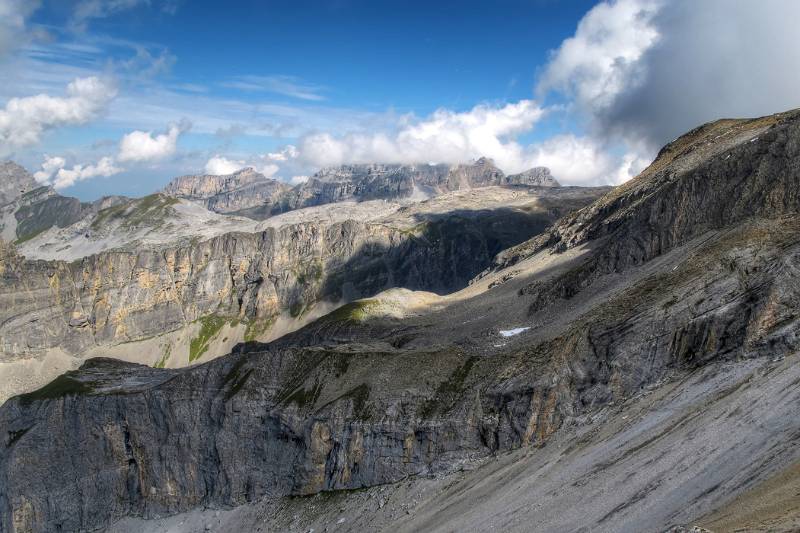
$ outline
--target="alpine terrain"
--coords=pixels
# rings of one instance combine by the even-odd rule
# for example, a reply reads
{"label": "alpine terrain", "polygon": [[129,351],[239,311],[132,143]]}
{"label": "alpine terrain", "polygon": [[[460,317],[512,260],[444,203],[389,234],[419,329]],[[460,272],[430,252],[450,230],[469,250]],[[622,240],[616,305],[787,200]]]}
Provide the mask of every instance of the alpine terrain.
{"label": "alpine terrain", "polygon": [[617,187],[565,187],[543,166],[508,176],[486,157],[464,164],[359,164],[325,168],[296,186],[268,178],[250,168],[227,175],[179,176],[161,191],[143,198],[109,197],[90,203],[62,196],[10,162],[0,167],[0,394],[0,531],[632,531],[791,531],[800,529],[800,314],[800,110],[760,118],[716,120],[688,132],[666,145],[643,173]]}

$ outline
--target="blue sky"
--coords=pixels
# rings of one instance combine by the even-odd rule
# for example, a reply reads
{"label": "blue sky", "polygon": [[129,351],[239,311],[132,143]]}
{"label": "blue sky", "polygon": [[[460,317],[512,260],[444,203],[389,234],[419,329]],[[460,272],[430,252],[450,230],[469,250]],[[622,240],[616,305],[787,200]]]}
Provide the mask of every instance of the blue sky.
{"label": "blue sky", "polygon": [[[619,183],[639,171],[668,137],[717,116],[767,113],[796,105],[798,75],[778,77],[766,71],[800,67],[788,20],[798,13],[796,1],[767,0],[760,9],[751,2],[712,0],[700,4],[679,0],[511,0],[491,2],[392,2],[366,1],[294,2],[154,0],[0,0],[0,76],[9,81],[0,88],[0,156],[20,161],[44,183],[54,183],[63,193],[91,199],[107,194],[147,195],[178,174],[229,171],[252,165],[270,177],[298,182],[323,165],[365,161],[462,162],[487,154],[509,173],[543,163],[564,182],[577,184]],[[690,69],[709,70],[730,88],[715,92],[706,84],[672,80]],[[731,27],[760,20],[765,39],[756,34],[737,42],[724,38]],[[742,67],[765,70],[765,94],[754,94]],[[758,59],[781,48],[781,61]]]}

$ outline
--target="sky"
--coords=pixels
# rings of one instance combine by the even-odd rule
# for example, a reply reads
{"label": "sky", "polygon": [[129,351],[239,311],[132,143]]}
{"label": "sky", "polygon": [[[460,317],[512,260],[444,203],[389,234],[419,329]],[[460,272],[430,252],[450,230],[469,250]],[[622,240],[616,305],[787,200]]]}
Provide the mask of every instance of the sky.
{"label": "sky", "polygon": [[704,122],[725,117],[757,116],[800,107],[800,46],[794,25],[800,18],[800,2],[793,0],[524,0],[407,2],[346,0],[317,1],[89,0],[0,0],[0,159],[12,159],[29,169],[40,182],[87,201],[111,194],[142,196],[158,189],[178,174],[227,174],[248,165],[273,178],[297,184],[322,167],[350,163],[464,163],[486,155],[507,173],[547,165],[561,183],[574,185],[619,184],[639,173],[667,141]]}

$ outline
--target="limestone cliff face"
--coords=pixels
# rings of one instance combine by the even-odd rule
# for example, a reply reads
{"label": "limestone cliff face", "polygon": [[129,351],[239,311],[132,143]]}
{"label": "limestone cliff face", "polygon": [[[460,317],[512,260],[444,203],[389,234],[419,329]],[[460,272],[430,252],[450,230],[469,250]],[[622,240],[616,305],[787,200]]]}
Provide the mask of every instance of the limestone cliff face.
{"label": "limestone cliff face", "polygon": [[20,196],[38,187],[38,185],[32,176],[22,167],[10,161],[0,162],[0,206],[11,202]]}
{"label": "limestone cliff face", "polygon": [[354,164],[322,169],[303,183],[292,187],[280,181],[269,179],[249,168],[224,176],[200,175],[175,178],[164,190],[164,194],[196,201],[216,212],[242,215],[260,220],[290,210],[345,201],[388,200],[434,196],[441,193],[473,188],[500,185],[558,186],[547,168],[541,167],[508,177],[489,159],[481,158],[472,163],[453,166],[441,164]]}
{"label": "limestone cliff face", "polygon": [[[243,345],[231,355],[190,369],[162,371],[105,360],[94,360],[37,391],[10,399],[0,410],[0,427],[6,428],[0,448],[0,506],[4,529],[14,531],[95,528],[124,515],[154,516],[206,505],[235,505],[269,495],[303,494],[397,482],[409,476],[449,471],[474,458],[522,446],[546,444],[563,426],[585,424],[598,410],[711,363],[766,356],[779,358],[800,348],[796,310],[800,295],[797,273],[800,266],[800,113],[760,120],[718,123],[679,138],[642,176],[560,222],[542,236],[508,251],[499,267],[460,292],[425,307],[414,301],[402,315],[382,312],[380,300],[352,303],[269,345]],[[244,282],[189,283],[197,306],[228,286],[244,288],[230,299],[238,310],[281,293],[277,285],[258,280],[253,259],[237,270],[239,242],[221,238],[189,259],[190,269],[241,272]],[[380,278],[369,268],[335,286],[362,286]],[[263,235],[259,249],[276,250],[277,237]],[[343,245],[330,234],[308,246]],[[372,255],[377,265],[401,246]],[[170,270],[187,263],[176,253]],[[731,432],[738,420],[735,411],[728,416]],[[348,235],[344,224],[329,231]]]}
{"label": "limestone cliff face", "polygon": [[536,167],[520,173],[506,176],[503,180],[503,184],[520,185],[548,187],[556,187],[560,186],[559,182],[553,177],[548,167]]}
{"label": "limestone cliff face", "polygon": [[[137,341],[185,327],[203,317],[216,316],[231,322],[265,326],[280,315],[301,316],[322,302],[337,303],[371,295],[394,286],[443,292],[458,290],[491,261],[496,253],[544,229],[555,217],[591,200],[602,191],[589,191],[574,198],[554,199],[548,208],[529,212],[513,209],[423,217],[414,227],[349,220],[334,223],[314,222],[290,224],[255,233],[226,233],[208,240],[102,252],[72,262],[27,260],[7,246],[0,259],[0,362],[43,356],[48,349],[59,347],[69,354],[78,355],[92,347]],[[188,365],[187,354],[173,354]],[[140,360],[152,364],[158,357]]]}
{"label": "limestone cliff face", "polygon": [[229,175],[220,176],[212,175],[194,175],[178,177],[171,181],[163,191],[167,195],[196,201],[211,210],[220,213],[235,213],[257,210],[263,218],[289,210],[284,197],[292,190],[290,186],[277,180],[267,178],[251,168],[246,168]]}

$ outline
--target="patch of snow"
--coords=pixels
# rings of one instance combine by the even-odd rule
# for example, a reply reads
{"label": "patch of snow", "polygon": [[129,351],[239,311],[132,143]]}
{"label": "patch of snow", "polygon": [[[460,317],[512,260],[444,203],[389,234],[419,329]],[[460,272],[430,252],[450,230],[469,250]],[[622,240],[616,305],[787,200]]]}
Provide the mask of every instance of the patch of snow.
{"label": "patch of snow", "polygon": [[509,337],[517,335],[526,331],[530,329],[530,327],[517,327],[519,328],[515,328],[508,330],[501,330],[500,329],[499,334],[504,337]]}

